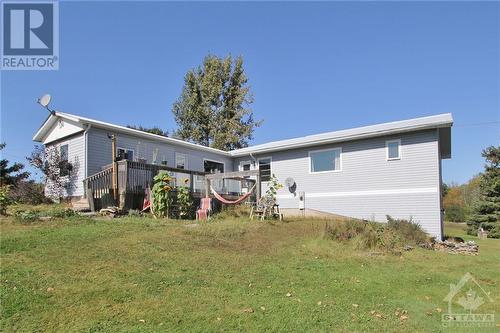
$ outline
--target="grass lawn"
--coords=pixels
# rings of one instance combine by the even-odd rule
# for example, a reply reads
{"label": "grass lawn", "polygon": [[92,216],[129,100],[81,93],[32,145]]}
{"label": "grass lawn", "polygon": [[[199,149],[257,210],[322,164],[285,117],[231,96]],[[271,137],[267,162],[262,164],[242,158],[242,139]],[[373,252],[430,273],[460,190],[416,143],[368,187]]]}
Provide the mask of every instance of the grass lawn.
{"label": "grass lawn", "polygon": [[[351,332],[355,331],[394,332],[443,332],[454,331],[441,326],[441,315],[448,309],[444,300],[451,283],[457,283],[466,272],[470,272],[491,295],[494,302],[482,305],[479,312],[500,315],[500,240],[479,240],[480,252],[479,256],[462,256],[417,249],[397,255],[374,255],[322,237],[325,222],[320,220],[290,221],[282,223],[254,222],[230,218],[194,227],[185,222],[126,217],[110,220],[93,220],[82,218],[71,218],[23,224],[10,218],[1,220],[1,330],[5,332],[118,332],[213,332],[218,331]],[[446,224],[446,234],[472,239],[464,235],[462,224]]]}

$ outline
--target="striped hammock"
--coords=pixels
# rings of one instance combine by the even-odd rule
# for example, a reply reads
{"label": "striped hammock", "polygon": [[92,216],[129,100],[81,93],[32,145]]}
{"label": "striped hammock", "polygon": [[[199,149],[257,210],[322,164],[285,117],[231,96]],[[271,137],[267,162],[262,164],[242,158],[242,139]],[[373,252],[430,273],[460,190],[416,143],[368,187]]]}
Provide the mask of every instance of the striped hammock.
{"label": "striped hammock", "polygon": [[252,188],[244,195],[236,200],[232,201],[226,199],[219,194],[214,190],[212,186],[210,186],[210,188],[215,198],[221,202],[228,205],[235,205],[240,203],[247,199],[252,193],[256,185],[255,183]]}

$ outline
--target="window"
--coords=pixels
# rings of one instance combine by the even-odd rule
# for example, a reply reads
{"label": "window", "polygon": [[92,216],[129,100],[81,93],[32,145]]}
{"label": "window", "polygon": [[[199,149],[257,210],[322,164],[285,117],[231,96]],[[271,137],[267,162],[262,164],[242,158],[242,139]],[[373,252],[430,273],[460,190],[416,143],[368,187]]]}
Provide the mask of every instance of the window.
{"label": "window", "polygon": [[271,158],[262,158],[258,160],[259,169],[260,171],[261,181],[269,181],[271,177]]}
{"label": "window", "polygon": [[68,155],[68,144],[66,144],[60,146],[60,150],[59,155],[60,153],[59,171],[59,175],[62,176],[69,176],[71,169],[71,167],[68,160],[69,160]]}
{"label": "window", "polygon": [[386,141],[387,160],[397,160],[401,158],[400,145],[401,147],[401,141],[402,140],[399,139],[395,140]]}
{"label": "window", "polygon": [[166,160],[162,160],[161,163],[161,165],[167,166],[168,165],[168,161]]}
{"label": "window", "polygon": [[175,155],[175,159],[176,163],[175,167],[181,169],[187,169],[187,158],[185,154],[177,153]]}
{"label": "window", "polygon": [[205,172],[214,173],[223,173],[224,171],[224,163],[219,162],[215,161],[208,160],[204,160],[204,170]]}
{"label": "window", "polygon": [[240,162],[240,171],[249,171],[251,168],[251,162],[247,161],[242,161],[244,162]]}
{"label": "window", "polygon": [[332,172],[337,171],[341,171],[341,148],[336,148],[334,149],[323,150],[313,151],[309,152],[310,166],[310,172],[313,173]]}
{"label": "window", "polygon": [[60,146],[60,157],[61,161],[68,161],[68,144],[65,144]]}
{"label": "window", "polygon": [[134,151],[130,149],[121,148],[117,148],[117,160],[124,160],[133,161],[134,157]]}

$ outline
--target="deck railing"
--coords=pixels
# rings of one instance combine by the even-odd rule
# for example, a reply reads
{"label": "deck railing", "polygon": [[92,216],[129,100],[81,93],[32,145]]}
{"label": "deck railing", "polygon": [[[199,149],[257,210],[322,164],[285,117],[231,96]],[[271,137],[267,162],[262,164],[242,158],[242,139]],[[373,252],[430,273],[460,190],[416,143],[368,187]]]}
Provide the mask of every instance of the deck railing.
{"label": "deck railing", "polygon": [[[199,171],[174,168],[163,165],[158,165],[126,160],[117,161],[117,169],[118,179],[117,184],[118,200],[114,200],[112,188],[112,165],[110,164],[103,167],[103,170],[89,177],[84,180],[84,186],[91,210],[95,211],[111,205],[120,207],[126,209],[138,209],[142,207],[145,194],[145,190],[153,185],[153,178],[162,170],[168,171],[173,178],[173,186],[183,185],[187,183],[193,196],[197,198],[205,196],[206,186],[206,180],[205,176],[209,173]],[[251,179],[213,179],[211,185],[220,194],[231,196],[237,196],[249,189],[255,181]]]}

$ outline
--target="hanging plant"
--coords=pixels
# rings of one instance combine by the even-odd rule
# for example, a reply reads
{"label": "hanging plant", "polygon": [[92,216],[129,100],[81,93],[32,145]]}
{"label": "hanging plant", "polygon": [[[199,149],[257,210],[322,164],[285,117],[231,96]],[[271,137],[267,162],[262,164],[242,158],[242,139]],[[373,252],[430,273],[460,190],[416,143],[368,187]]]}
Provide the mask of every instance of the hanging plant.
{"label": "hanging plant", "polygon": [[169,217],[169,210],[172,203],[172,199],[171,194],[172,188],[171,184],[172,178],[168,172],[164,171],[160,171],[153,179],[154,183],[152,190],[152,212],[155,218]]}

